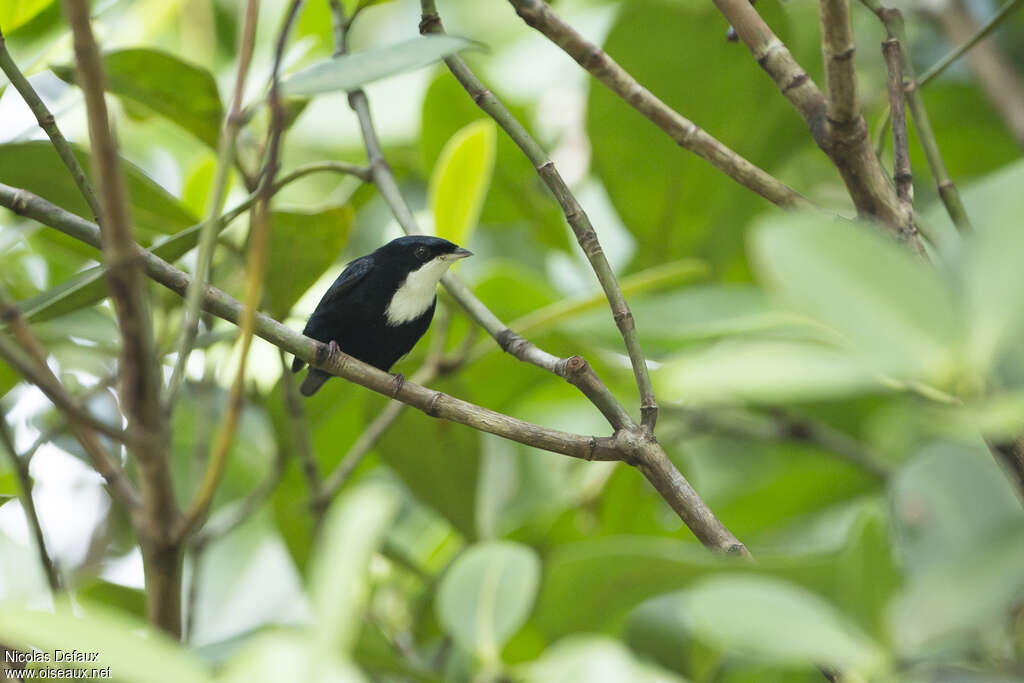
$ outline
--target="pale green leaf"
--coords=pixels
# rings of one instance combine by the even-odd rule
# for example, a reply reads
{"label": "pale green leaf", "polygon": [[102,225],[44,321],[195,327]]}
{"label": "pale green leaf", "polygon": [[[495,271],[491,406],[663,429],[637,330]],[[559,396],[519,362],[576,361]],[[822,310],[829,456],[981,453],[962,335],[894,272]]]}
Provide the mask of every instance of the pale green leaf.
{"label": "pale green leaf", "polygon": [[434,218],[435,234],[459,245],[467,244],[477,224],[494,170],[496,143],[496,127],[492,119],[479,119],[456,132],[445,145],[431,175],[429,187],[429,203]]}
{"label": "pale green leaf", "polygon": [[[78,611],[61,601],[53,612],[33,611],[0,605],[0,638],[6,643],[27,650],[34,647],[51,653],[56,649],[98,653],[97,667],[110,667],[112,678],[140,683],[198,683],[210,680],[209,672],[198,659],[164,634],[153,630],[145,622],[129,617],[125,613],[95,604],[83,604],[78,600]],[[79,616],[76,611],[83,612],[85,616]]]}
{"label": "pale green leaf", "polygon": [[5,34],[9,34],[19,27],[27,23],[40,13],[51,5],[54,0],[0,0],[0,28]]}
{"label": "pale green leaf", "polygon": [[878,393],[886,389],[881,378],[850,354],[817,344],[774,340],[730,340],[715,345],[705,350],[689,353],[670,359],[653,374],[659,395],[668,400],[692,403],[781,402],[833,398],[866,393]]}
{"label": "pale green leaf", "polygon": [[486,662],[496,662],[503,645],[525,622],[532,608],[539,582],[540,563],[535,553],[527,546],[510,542],[496,541],[475,545],[459,557],[442,578],[435,606],[437,616],[442,626],[463,648],[478,655]]}
{"label": "pale green leaf", "polygon": [[884,656],[879,646],[852,625],[830,604],[810,591],[780,580],[750,575],[734,575],[709,578],[677,594],[678,606],[693,632],[702,639],[729,652],[767,662],[785,665],[805,664],[831,666],[845,671],[871,672],[882,663]]}
{"label": "pale green leaf", "polygon": [[898,376],[940,383],[949,379],[958,357],[960,336],[954,296],[936,269],[915,258],[908,249],[881,235],[870,225],[835,221],[817,214],[787,215],[762,224],[753,234],[752,255],[762,279],[784,297],[792,306],[838,331],[844,340],[874,367]]}
{"label": "pale green leaf", "polygon": [[421,36],[398,43],[362,52],[344,55],[316,63],[286,79],[281,86],[287,95],[313,95],[326,92],[350,91],[377,80],[423,67],[472,45],[471,41],[456,36],[441,35],[437,36]]}
{"label": "pale green leaf", "polygon": [[577,681],[592,683],[678,683],[686,679],[639,661],[628,648],[619,641],[607,636],[585,635],[567,638],[556,643],[545,651],[541,657],[525,666],[529,673],[528,680],[534,683],[559,683]]}
{"label": "pale green leaf", "polygon": [[351,491],[334,503],[327,514],[317,553],[313,559],[310,581],[310,587],[317,623],[315,631],[318,645],[321,651],[328,652],[351,647],[355,640],[360,622],[360,610],[369,593],[367,570],[372,555],[381,541],[384,533],[396,513],[397,503],[394,492],[382,484],[367,484]]}

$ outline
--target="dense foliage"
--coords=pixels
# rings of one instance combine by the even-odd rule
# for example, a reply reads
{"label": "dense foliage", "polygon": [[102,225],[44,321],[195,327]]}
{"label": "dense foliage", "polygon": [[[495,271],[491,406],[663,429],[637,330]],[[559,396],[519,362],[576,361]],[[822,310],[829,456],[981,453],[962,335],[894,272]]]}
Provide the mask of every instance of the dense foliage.
{"label": "dense foliage", "polygon": [[[638,419],[637,387],[615,321],[561,211],[519,148],[482,112],[438,59],[456,51],[545,147],[589,214],[633,311],[662,409],[655,433],[673,461],[757,563],[720,557],[702,547],[644,477],[624,463],[576,461],[406,409],[355,466],[333,502],[317,499],[311,485],[329,476],[390,401],[337,378],[296,410],[277,347],[254,340],[239,427],[209,520],[185,552],[184,644],[137,632],[147,617],[140,555],[130,516],[110,498],[59,410],[0,360],[0,399],[11,444],[30,465],[42,527],[65,590],[52,597],[17,495],[26,493],[10,458],[0,459],[0,642],[11,647],[97,651],[116,678],[133,681],[271,680],[814,681],[821,666],[857,680],[1010,680],[1024,675],[1024,486],[994,458],[989,445],[1014,442],[1024,425],[1024,166],[1020,145],[967,66],[959,63],[922,89],[934,132],[975,230],[960,234],[943,209],[912,125],[909,139],[916,207],[930,249],[926,261],[856,215],[841,179],[800,120],[712,4],[680,0],[564,0],[554,8],[673,108],[828,211],[794,214],[773,206],[677,145],[497,0],[439,4],[450,37],[429,45],[418,37],[419,3],[348,1],[352,63],[332,71],[333,34],[328,2],[309,0],[302,8],[282,63],[287,113],[280,174],[322,160],[367,163],[362,137],[343,90],[364,85],[388,161],[420,224],[475,251],[458,272],[496,316],[557,357],[582,355]],[[207,214],[239,48],[239,0],[113,1],[93,4],[137,240],[165,259],[194,272],[200,223]],[[18,303],[66,386],[101,418],[119,421],[119,332],[96,249],[0,208],[0,281]],[[351,175],[318,172],[287,183],[274,197],[262,311],[297,329],[345,262],[401,233],[375,186]],[[396,368],[410,377],[442,353],[455,360],[429,386],[508,415],[577,434],[610,434],[602,415],[570,383],[507,355],[442,290],[432,331]],[[201,479],[238,362],[238,327],[205,316],[173,414],[170,454],[175,494],[186,507]],[[54,0],[3,0],[0,22],[8,47],[89,169],[89,139],[67,24]],[[90,208],[13,87],[0,85],[0,183],[26,190],[91,220]],[[260,166],[270,117],[264,102],[284,1],[267,0],[262,5],[236,163],[251,174]],[[860,102],[889,169],[893,151],[877,122],[889,108],[878,18],[852,5]],[[243,207],[219,237],[209,281],[241,300],[245,293],[252,185],[233,171],[225,208]],[[760,0],[756,8],[815,80],[824,83],[816,2]],[[182,333],[183,299],[147,281],[157,345],[169,380]],[[935,17],[904,8],[919,72],[953,48]],[[1024,16],[1018,11],[991,39],[1021,79]],[[987,1],[970,5],[981,21],[999,8]]]}

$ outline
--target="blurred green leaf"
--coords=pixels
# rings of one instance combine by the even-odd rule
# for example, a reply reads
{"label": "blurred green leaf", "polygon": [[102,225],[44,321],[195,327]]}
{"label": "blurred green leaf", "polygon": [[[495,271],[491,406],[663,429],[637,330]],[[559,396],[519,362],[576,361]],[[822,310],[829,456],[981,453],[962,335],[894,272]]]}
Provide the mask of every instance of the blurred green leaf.
{"label": "blurred green leaf", "polygon": [[461,129],[451,137],[444,148],[431,176],[429,188],[429,202],[434,219],[434,231],[437,236],[442,237],[458,245],[467,245],[477,224],[494,169],[496,137],[496,126],[491,119],[481,119]]}
{"label": "blurred green leaf", "polygon": [[445,35],[418,36],[419,37],[362,52],[344,55],[314,64],[285,79],[282,85],[283,92],[289,95],[312,95],[329,92],[354,90],[373,81],[417,69],[471,46],[472,42],[464,38]]}
{"label": "blurred green leaf", "polygon": [[817,344],[780,341],[736,339],[718,343],[705,350],[689,353],[669,359],[654,374],[657,391],[664,399],[697,404],[746,402],[771,403],[844,397],[866,393],[880,393],[886,389],[878,375],[847,353]]}
{"label": "blurred green leaf", "polygon": [[277,319],[283,319],[299,299],[324,273],[335,261],[348,239],[355,214],[350,206],[339,206],[312,212],[293,212],[277,211],[273,213],[266,281],[274,285],[267,288],[267,313]]}
{"label": "blurred green leaf", "polygon": [[76,595],[84,597],[94,604],[99,604],[116,608],[142,621],[146,619],[146,595],[143,590],[110,582],[100,579],[88,585],[76,589]]}
{"label": "blurred green leaf", "polygon": [[1024,214],[1024,194],[1018,190],[1024,185],[1024,160],[1002,169],[965,189],[963,196],[976,230],[966,244],[964,273],[968,361],[981,373],[985,373],[1007,347],[1020,339],[1024,317],[1024,306],[1019,295],[1024,289],[1024,269],[1020,268],[1018,256],[1024,252],[1024,230],[1020,230],[1020,216]]}
{"label": "blurred green leaf", "polygon": [[824,216],[804,214],[763,222],[753,234],[752,255],[762,279],[799,310],[837,330],[872,366],[905,378],[939,381],[947,380],[955,369],[959,355],[960,331],[951,290],[936,271],[912,256],[909,251],[865,225],[839,223]]}
{"label": "blurred green leaf", "polygon": [[[128,49],[105,53],[104,57],[107,79],[107,88],[110,92],[144,106],[180,126],[211,147],[216,148],[224,113],[216,82],[212,74],[205,69],[188,63],[169,53],[152,49]],[[71,66],[52,67],[56,75],[67,82],[75,83],[75,72]]]}
{"label": "blurred green leaf", "polygon": [[677,604],[694,633],[733,652],[765,661],[786,664],[802,663],[832,666],[844,671],[874,672],[881,663],[883,655],[878,646],[844,619],[833,606],[809,591],[779,580],[747,575],[706,578],[693,587],[676,594]]}
{"label": "blurred green leaf", "polygon": [[0,359],[0,399],[17,384],[21,377],[4,361]]}
{"label": "blurred green leaf", "polygon": [[[756,67],[746,49],[723,38],[727,25],[712,4],[635,0],[623,3],[602,48],[656,96],[761,168],[778,166],[803,145],[814,146],[802,123],[772,84]],[[662,131],[604,86],[596,83],[589,88],[586,128],[593,150],[593,164],[622,220],[637,239],[636,264],[643,266],[685,256],[702,258],[722,268],[743,272],[741,228],[755,212],[771,206],[690,152],[680,148]],[[758,3],[758,12],[800,60],[802,32],[817,32],[817,21],[810,22],[798,4],[770,0]],[[694,64],[714,64],[714,68],[693,70]],[[757,126],[750,126],[752,110],[757,112]]]}
{"label": "blurred green leaf", "polygon": [[439,587],[435,606],[437,617],[444,628],[464,648],[479,655],[484,661],[492,663],[498,661],[502,646],[524,623],[532,609],[539,581],[540,569],[539,559],[529,547],[508,542],[492,541],[475,545],[457,558],[443,576]]}
{"label": "blurred green leaf", "polygon": [[548,648],[541,657],[523,667],[528,673],[527,679],[533,683],[567,683],[571,681],[585,681],[589,683],[620,683],[626,681],[633,683],[682,683],[685,679],[651,666],[636,659],[627,647],[617,640],[605,636],[585,635],[565,639]]}
{"label": "blurred green leaf", "polygon": [[[50,143],[45,141],[0,144],[0,182],[30,191],[51,202],[88,220],[94,220],[87,204]],[[132,163],[122,159],[121,166],[130,203],[130,211],[138,240],[144,245],[151,244],[158,236],[177,233],[195,224],[198,220],[182,204]],[[54,230],[47,230],[40,233],[87,256],[96,257],[93,248]],[[75,156],[88,175],[91,175],[91,160],[89,152],[73,144]]]}
{"label": "blurred green leaf", "polygon": [[27,23],[50,5],[54,0],[1,0],[0,5],[0,26],[5,34],[9,34],[22,25]]}
{"label": "blurred green leaf", "polygon": [[954,653],[968,654],[979,643],[984,632],[1000,629],[1024,595],[1024,525],[1018,524],[996,537],[990,537],[982,552],[965,554],[951,562],[930,567],[911,581],[905,592],[893,603],[890,616],[891,631],[901,653],[910,657],[933,656],[948,657]]}
{"label": "blurred green leaf", "polygon": [[100,653],[95,666],[111,668],[112,677],[143,683],[198,683],[211,680],[209,672],[193,655],[162,633],[151,628],[143,621],[129,617],[125,613],[76,599],[77,611],[64,601],[59,601],[52,612],[31,611],[9,606],[0,606],[0,637],[6,643],[27,650],[34,648],[51,651],[58,649]]}
{"label": "blurred green leaf", "polygon": [[328,511],[323,530],[323,542],[313,560],[310,577],[311,596],[317,618],[316,641],[322,653],[334,652],[339,646],[344,650],[351,648],[357,636],[362,606],[367,599],[369,590],[367,573],[369,563],[396,511],[395,494],[382,484],[366,484],[352,490],[335,502]]}

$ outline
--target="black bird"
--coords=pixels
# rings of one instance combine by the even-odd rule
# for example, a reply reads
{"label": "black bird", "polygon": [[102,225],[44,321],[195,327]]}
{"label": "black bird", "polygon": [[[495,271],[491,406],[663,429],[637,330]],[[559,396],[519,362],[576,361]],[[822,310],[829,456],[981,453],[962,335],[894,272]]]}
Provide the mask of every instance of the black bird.
{"label": "black bird", "polygon": [[[336,347],[341,351],[387,372],[397,360],[410,351],[428,328],[435,309],[437,284],[452,262],[473,255],[469,251],[441,238],[426,236],[409,236],[395,239],[372,253],[350,262],[324,295],[302,331],[304,335]],[[312,396],[331,375],[311,367],[300,388],[303,395]],[[298,372],[306,364],[300,358],[294,358],[292,372]]]}

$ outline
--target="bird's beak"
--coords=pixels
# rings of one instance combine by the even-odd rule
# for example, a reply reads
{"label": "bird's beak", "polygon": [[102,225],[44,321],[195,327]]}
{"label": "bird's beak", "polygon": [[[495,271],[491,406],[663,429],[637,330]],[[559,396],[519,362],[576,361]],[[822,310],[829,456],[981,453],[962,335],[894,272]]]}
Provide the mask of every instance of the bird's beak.
{"label": "bird's beak", "polygon": [[449,254],[449,258],[453,260],[457,260],[469,257],[474,253],[464,248],[458,247],[455,251]]}

